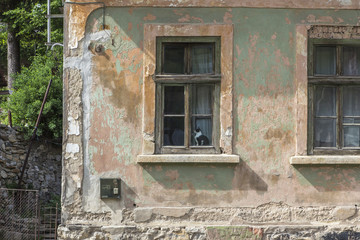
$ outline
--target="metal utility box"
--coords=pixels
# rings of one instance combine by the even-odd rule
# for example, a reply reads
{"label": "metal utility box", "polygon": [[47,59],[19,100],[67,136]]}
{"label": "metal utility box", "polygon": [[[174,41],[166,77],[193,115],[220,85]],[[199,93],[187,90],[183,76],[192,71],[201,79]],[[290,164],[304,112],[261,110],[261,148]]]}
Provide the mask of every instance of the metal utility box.
{"label": "metal utility box", "polygon": [[100,198],[103,199],[118,199],[120,198],[121,186],[121,180],[119,179],[102,178],[101,180],[100,178]]}

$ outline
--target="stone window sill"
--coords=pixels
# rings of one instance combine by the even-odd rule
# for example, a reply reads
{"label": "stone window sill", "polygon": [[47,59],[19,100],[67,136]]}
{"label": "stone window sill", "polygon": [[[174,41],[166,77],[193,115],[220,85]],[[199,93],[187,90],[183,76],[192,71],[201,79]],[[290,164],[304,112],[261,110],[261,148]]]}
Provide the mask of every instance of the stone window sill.
{"label": "stone window sill", "polygon": [[290,158],[290,164],[295,165],[319,165],[319,164],[323,165],[340,164],[338,165],[349,164],[360,164],[360,156],[348,155],[331,156],[319,155],[314,155],[310,156],[294,156]]}
{"label": "stone window sill", "polygon": [[237,155],[221,154],[155,154],[153,155],[138,155],[137,158],[137,163],[239,163],[241,158]]}

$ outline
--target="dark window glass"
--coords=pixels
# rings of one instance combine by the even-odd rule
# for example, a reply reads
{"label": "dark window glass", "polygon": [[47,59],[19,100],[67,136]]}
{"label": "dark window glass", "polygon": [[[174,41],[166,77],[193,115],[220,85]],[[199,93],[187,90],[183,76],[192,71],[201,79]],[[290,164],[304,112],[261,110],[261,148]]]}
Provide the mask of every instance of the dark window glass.
{"label": "dark window glass", "polygon": [[212,100],[213,86],[209,85],[193,85],[192,90],[192,113],[195,114],[212,114]]}
{"label": "dark window glass", "polygon": [[164,117],[163,145],[166,146],[184,146],[184,117]]}
{"label": "dark window glass", "polygon": [[314,106],[315,114],[314,137],[315,135],[315,147],[336,147],[336,87],[327,87],[317,86],[315,92]]}
{"label": "dark window glass", "polygon": [[344,47],[343,50],[343,74],[349,76],[360,75],[360,47]]}
{"label": "dark window glass", "polygon": [[212,44],[206,44],[204,45],[194,45],[191,49],[191,65],[192,73],[195,74],[209,74],[214,72],[213,53],[214,49]]}
{"label": "dark window glass", "polygon": [[322,119],[316,118],[318,119],[315,119],[314,133],[315,147],[335,147],[336,145],[336,119],[320,118]]}
{"label": "dark window glass", "polygon": [[175,45],[169,44],[164,46],[163,72],[165,73],[172,74],[184,74],[185,72],[185,49],[183,45]]}
{"label": "dark window glass", "polygon": [[343,122],[343,123],[347,123],[351,124],[352,123],[356,124],[360,124],[360,118],[353,118],[349,117],[344,117]]}
{"label": "dark window glass", "polygon": [[360,147],[360,126],[344,126],[344,146],[347,147]]}
{"label": "dark window glass", "polygon": [[353,87],[344,87],[343,90],[343,112],[344,116],[360,116],[360,87],[356,87],[352,86]]}
{"label": "dark window glass", "polygon": [[316,87],[315,96],[315,116],[336,116],[336,88],[334,87],[324,87],[318,86]]}
{"label": "dark window glass", "polygon": [[316,54],[315,59],[315,74],[324,75],[335,75],[336,73],[336,47],[325,47],[317,46],[315,54]]}
{"label": "dark window glass", "polygon": [[360,87],[349,86],[343,88],[343,113],[344,117],[343,119],[344,147],[360,147],[360,125],[359,127],[360,121]]}
{"label": "dark window glass", "polygon": [[164,114],[184,114],[184,86],[165,86],[164,91]]}

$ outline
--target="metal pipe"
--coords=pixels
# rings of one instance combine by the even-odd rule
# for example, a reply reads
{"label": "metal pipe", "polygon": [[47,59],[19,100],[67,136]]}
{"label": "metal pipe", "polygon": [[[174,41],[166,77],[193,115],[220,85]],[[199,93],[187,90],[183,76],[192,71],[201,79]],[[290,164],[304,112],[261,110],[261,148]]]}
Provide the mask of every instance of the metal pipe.
{"label": "metal pipe", "polygon": [[[47,43],[49,43],[50,45],[51,41],[51,19],[52,18],[48,17],[47,22]],[[47,15],[50,16],[51,14],[51,9],[50,4],[51,6],[51,0],[47,0]]]}
{"label": "metal pipe", "polygon": [[51,52],[55,46],[62,46],[63,48],[63,44],[59,43],[54,43],[51,47]]}
{"label": "metal pipe", "polygon": [[50,78],[50,80],[48,84],[47,89],[45,93],[38,117],[33,132],[28,148],[28,149],[24,162],[18,184],[19,189],[21,186],[23,177],[27,164],[30,153],[32,146],[34,138],[35,139],[38,126],[40,122],[41,117],[44,107],[50,88],[52,82],[52,78]]}
{"label": "metal pipe", "polygon": [[56,203],[56,209],[55,224],[55,238],[53,239],[57,239],[57,226],[58,212],[58,203]]}
{"label": "metal pipe", "polygon": [[8,110],[8,122],[10,127],[12,128],[13,127],[12,124],[12,115],[10,110]]}

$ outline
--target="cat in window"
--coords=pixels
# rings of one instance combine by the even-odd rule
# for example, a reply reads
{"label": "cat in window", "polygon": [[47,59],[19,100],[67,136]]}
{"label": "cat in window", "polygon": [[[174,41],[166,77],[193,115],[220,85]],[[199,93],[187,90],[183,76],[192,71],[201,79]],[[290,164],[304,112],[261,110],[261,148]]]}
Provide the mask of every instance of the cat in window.
{"label": "cat in window", "polygon": [[201,130],[199,127],[195,129],[194,133],[194,137],[196,145],[197,146],[205,146],[209,145],[209,140],[206,136],[202,134]]}

